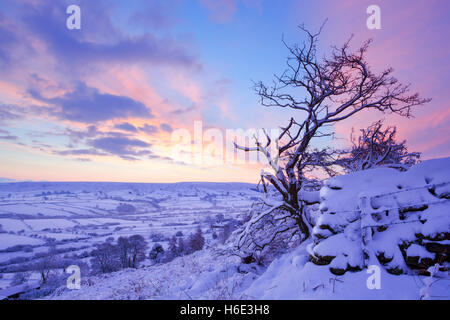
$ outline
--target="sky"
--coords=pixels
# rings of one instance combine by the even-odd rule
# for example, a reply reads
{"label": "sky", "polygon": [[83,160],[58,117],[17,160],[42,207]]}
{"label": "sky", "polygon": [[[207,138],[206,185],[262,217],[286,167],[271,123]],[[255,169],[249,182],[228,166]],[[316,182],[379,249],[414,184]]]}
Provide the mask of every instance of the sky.
{"label": "sky", "polygon": [[[412,119],[372,112],[362,113],[335,126],[337,139],[332,142],[336,148],[348,146],[351,129],[362,129],[377,120],[384,119],[386,124],[398,126],[399,139],[406,139],[409,150],[422,152],[422,159],[450,156],[449,37],[450,1],[379,1],[351,0],[341,1],[187,0],[141,1],[95,0],[1,0],[0,5],[0,179],[43,181],[113,181],[140,182],[227,181],[258,182],[261,164],[225,162],[214,151],[217,145],[226,145],[226,130],[276,128],[285,124],[290,117],[302,117],[293,110],[261,107],[252,86],[255,81],[271,82],[274,75],[283,72],[288,53],[282,42],[300,43],[306,39],[297,26],[303,23],[310,30],[316,30],[327,20],[319,41],[320,52],[326,54],[332,45],[340,46],[353,34],[351,45],[356,47],[369,38],[374,39],[367,58],[374,71],[394,67],[394,76],[404,83],[411,83],[411,90],[433,101],[416,109]],[[79,6],[81,13],[81,29],[68,29],[66,8],[73,4]],[[373,4],[380,6],[381,29],[369,29],[366,25],[368,7]],[[202,162],[194,159],[202,151]]]}

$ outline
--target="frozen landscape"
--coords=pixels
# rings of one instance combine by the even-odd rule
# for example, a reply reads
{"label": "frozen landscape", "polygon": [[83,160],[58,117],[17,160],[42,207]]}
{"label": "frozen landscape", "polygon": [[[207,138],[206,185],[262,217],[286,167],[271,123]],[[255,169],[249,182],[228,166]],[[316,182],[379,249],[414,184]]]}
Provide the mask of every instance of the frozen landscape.
{"label": "frozen landscape", "polygon": [[[377,5],[362,1],[324,1],[152,0],[144,1],[0,0],[0,300],[176,300],[175,305],[190,300],[243,300],[238,307],[257,306],[244,300],[382,300],[450,300],[450,138],[448,34],[450,1],[383,1]],[[292,314],[299,314],[298,302],[294,302]]]}
{"label": "frozen landscape", "polygon": [[[164,245],[170,237],[178,232],[188,235],[199,226],[205,227],[217,223],[240,219],[259,194],[254,185],[237,183],[224,184],[220,183],[139,184],[127,183],[68,183],[20,182],[0,184],[0,273],[0,289],[8,288],[15,272],[27,271],[25,266],[42,257],[51,247],[56,249],[59,257],[76,260],[87,258],[95,243],[100,243],[111,237],[115,239],[138,234],[143,236],[150,241],[154,240]],[[30,275],[30,279],[39,279],[38,275]]]}
{"label": "frozen landscape", "polygon": [[[131,183],[48,183],[44,182],[4,183],[0,185],[0,222],[2,229],[0,235],[1,283],[3,298],[21,291],[22,298],[67,299],[449,299],[448,255],[450,222],[450,158],[423,161],[406,172],[385,168],[378,168],[340,176],[327,180],[319,192],[310,192],[309,199],[320,199],[309,206],[310,218],[314,225],[311,239],[302,243],[293,239],[277,246],[276,250],[260,250],[253,260],[245,261],[245,251],[236,249],[243,235],[261,214],[256,205],[267,196],[251,184],[225,183],[135,184]],[[138,266],[104,273],[94,272],[89,267],[95,244],[140,234],[148,243],[148,250]],[[164,259],[156,259],[148,253],[157,242],[168,253],[172,238],[192,234],[199,228],[203,231],[204,243],[203,248]],[[49,272],[59,275],[59,280],[47,294],[39,293],[40,271],[29,267],[50,253],[60,264],[53,266]],[[70,265],[82,265],[81,289],[68,289],[64,270]],[[378,280],[373,280],[368,265],[379,269]],[[25,273],[28,277],[18,286],[16,274]],[[226,225],[233,226],[227,236],[221,236]],[[369,237],[363,233],[368,227],[374,230]],[[360,199],[369,199],[369,205],[363,206]]]}

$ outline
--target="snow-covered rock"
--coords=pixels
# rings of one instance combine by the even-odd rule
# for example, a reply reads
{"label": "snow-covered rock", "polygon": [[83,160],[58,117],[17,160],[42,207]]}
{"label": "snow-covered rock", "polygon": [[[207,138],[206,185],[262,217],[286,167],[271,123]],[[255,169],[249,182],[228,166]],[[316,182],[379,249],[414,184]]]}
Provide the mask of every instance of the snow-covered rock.
{"label": "snow-covered rock", "polygon": [[[359,270],[365,266],[376,256],[379,262],[385,265],[387,271],[395,274],[407,272],[408,268],[425,269],[438,261],[448,260],[446,245],[444,252],[431,252],[426,250],[425,241],[436,243],[450,239],[450,158],[428,160],[416,165],[406,172],[401,172],[386,168],[371,169],[332,178],[326,181],[320,192],[321,201],[320,208],[321,213],[313,230],[314,243],[310,251],[312,261],[320,265],[329,264],[330,270],[337,274],[341,274],[348,270]],[[422,249],[418,256],[418,246]]]}

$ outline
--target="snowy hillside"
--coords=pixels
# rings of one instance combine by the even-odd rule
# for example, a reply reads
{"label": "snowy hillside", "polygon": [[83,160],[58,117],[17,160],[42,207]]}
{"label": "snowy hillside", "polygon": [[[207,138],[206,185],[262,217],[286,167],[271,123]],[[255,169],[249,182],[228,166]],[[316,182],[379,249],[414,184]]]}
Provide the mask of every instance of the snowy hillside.
{"label": "snowy hillside", "polygon": [[[69,289],[61,282],[46,295],[22,297],[52,299],[450,299],[448,260],[450,221],[450,158],[422,162],[406,172],[383,168],[371,169],[326,180],[319,193],[309,192],[312,237],[301,244],[294,241],[261,253],[258,259],[247,259],[235,246],[248,224],[250,207],[261,196],[251,184],[176,184],[172,185],[134,184],[1,184],[0,222],[4,231],[0,235],[2,247],[0,252],[3,287],[11,286],[15,274],[50,246],[62,257],[70,256],[66,263],[89,263],[95,255],[90,250],[101,242],[110,245],[120,237],[141,234],[153,247],[137,268],[120,268],[108,273],[93,273],[81,268],[81,289]],[[191,235],[194,230],[203,230],[202,250],[180,251],[180,234]],[[40,275],[33,272],[25,284],[37,283]],[[224,235],[227,226],[233,231],[231,235]],[[61,264],[59,272],[68,266]]]}
{"label": "snowy hillside", "polygon": [[[52,299],[450,299],[450,280],[448,268],[448,253],[450,224],[449,208],[450,158],[423,162],[405,173],[383,168],[369,170],[331,179],[326,182],[320,193],[321,202],[316,217],[313,238],[279,255],[267,265],[260,265],[255,262],[246,264],[233,253],[235,241],[242,230],[237,230],[223,246],[213,241],[207,249],[177,258],[170,262],[84,279],[84,284],[80,290],[61,288],[52,295]],[[370,204],[362,203],[361,199],[370,200]],[[368,237],[366,228],[373,230]],[[367,221],[366,212],[373,220]],[[385,216],[377,216],[382,211]]]}
{"label": "snowy hillside", "polygon": [[[188,235],[199,226],[205,230],[207,239],[211,238],[213,233],[210,225],[216,223],[225,223],[240,219],[259,195],[254,185],[239,183],[187,183],[165,184],[111,183],[19,182],[21,183],[0,183],[0,290],[10,287],[16,274],[29,271],[34,263],[47,255],[51,248],[60,261],[87,262],[93,246],[106,240],[135,235],[141,235],[148,240],[150,247],[154,241],[166,246],[170,237],[176,233]],[[32,282],[39,278],[35,271],[28,276]]]}
{"label": "snowy hillside", "polygon": [[308,256],[304,245],[292,251],[278,258],[266,268],[254,264],[250,265],[243,264],[235,257],[224,256],[211,249],[199,251],[191,255],[178,258],[169,263],[137,269],[129,269],[115,273],[90,278],[85,280],[80,290],[69,290],[62,287],[49,298],[54,299],[179,299],[187,300],[194,299],[266,299],[271,300],[286,299],[419,299],[428,290],[432,299],[449,299],[449,279],[437,281],[428,289],[425,283],[429,277],[413,275],[393,275],[381,270],[381,289],[368,289],[367,280],[370,275],[365,271],[350,273],[340,276],[333,275],[326,266],[318,266],[308,261]]}

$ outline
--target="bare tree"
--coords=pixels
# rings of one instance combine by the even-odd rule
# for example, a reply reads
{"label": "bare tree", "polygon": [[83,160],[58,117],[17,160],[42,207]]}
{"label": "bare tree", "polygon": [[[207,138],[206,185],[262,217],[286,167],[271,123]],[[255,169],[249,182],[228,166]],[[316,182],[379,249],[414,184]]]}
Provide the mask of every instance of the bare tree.
{"label": "bare tree", "polygon": [[145,259],[146,252],[147,248],[147,243],[142,235],[134,235],[129,237],[119,237],[117,243],[117,247],[119,252],[120,258],[121,263],[123,268],[137,268],[139,262]]}
{"label": "bare tree", "polygon": [[42,258],[35,263],[33,269],[38,272],[39,272],[41,279],[41,284],[46,284],[52,269],[55,268],[55,259],[54,255],[50,254],[48,254],[48,255]]}
{"label": "bare tree", "polygon": [[205,238],[204,240],[203,234],[201,228],[197,228],[196,232],[193,234],[191,234],[188,240],[188,244],[189,252],[191,253],[197,251],[202,250],[205,243]]}
{"label": "bare tree", "polygon": [[336,161],[336,163],[343,167],[348,172],[364,170],[380,166],[384,166],[400,170],[405,171],[410,167],[418,162],[420,158],[420,153],[416,152],[408,152],[405,140],[400,142],[396,141],[396,127],[387,127],[383,129],[383,125],[382,120],[374,123],[366,129],[361,129],[361,135],[356,139],[352,129],[351,141],[353,145],[351,149],[347,154]]}
{"label": "bare tree", "polygon": [[233,230],[233,226],[229,223],[228,223],[224,225],[222,230],[219,235],[219,239],[220,243],[224,244],[230,236]]}
{"label": "bare tree", "polygon": [[129,267],[136,268],[138,267],[139,262],[143,261],[145,258],[148,245],[144,238],[140,235],[133,235],[128,238],[129,245],[130,249],[130,254],[131,260],[130,258],[131,263],[130,263]]}
{"label": "bare tree", "polygon": [[282,233],[289,233],[291,237],[298,234],[302,242],[310,236],[311,229],[306,216],[305,202],[299,195],[310,181],[305,173],[314,168],[327,168],[331,164],[323,161],[327,156],[325,152],[314,153],[311,144],[314,139],[331,136],[330,127],[355,115],[364,110],[377,110],[383,113],[393,113],[410,118],[412,107],[431,101],[419,97],[418,93],[410,94],[409,85],[400,84],[392,75],[392,67],[377,74],[371,70],[365,57],[371,41],[366,41],[357,51],[351,51],[349,45],[351,38],[341,47],[331,47],[330,55],[319,59],[317,55],[317,41],[322,28],[315,34],[300,26],[307,39],[302,45],[289,45],[283,42],[290,54],[287,60],[287,68],[281,75],[275,76],[272,86],[267,86],[261,82],[255,84],[255,89],[263,106],[269,107],[290,108],[298,113],[296,120],[292,117],[275,140],[275,152],[271,151],[272,140],[265,130],[263,139],[255,138],[255,146],[242,146],[235,144],[237,149],[260,152],[267,160],[272,172],[263,171],[261,175],[263,181],[273,186],[280,197],[280,201],[265,201],[264,209],[253,217],[239,239],[240,244],[251,242],[253,235],[249,236],[249,230],[261,227],[260,223],[268,216],[273,226],[271,235],[264,236],[265,241],[256,245],[262,248]]}
{"label": "bare tree", "polygon": [[177,237],[174,235],[169,241],[168,247],[168,251],[172,253],[173,256],[176,256],[178,254]]}
{"label": "bare tree", "polygon": [[121,265],[120,264],[120,258],[119,260],[120,255],[118,251],[118,247],[114,245],[109,242],[103,242],[105,243],[96,244],[96,248],[91,253],[92,258],[91,261],[91,265],[94,273],[108,273],[120,270]]}
{"label": "bare tree", "polygon": [[181,235],[178,239],[177,250],[177,255],[184,255],[186,252],[186,246],[184,238]]}
{"label": "bare tree", "polygon": [[157,243],[156,242],[153,246],[153,247],[149,254],[149,258],[152,260],[153,260],[158,263],[161,262],[163,256],[165,252],[164,249],[161,244]]}
{"label": "bare tree", "polygon": [[130,267],[131,262],[130,253],[130,248],[129,239],[126,237],[119,237],[117,241],[117,249],[119,253],[120,260],[122,267],[122,268],[126,268]]}

